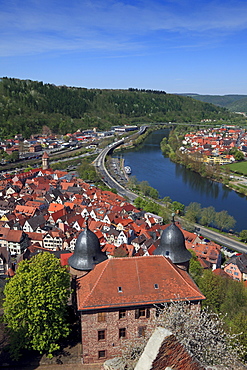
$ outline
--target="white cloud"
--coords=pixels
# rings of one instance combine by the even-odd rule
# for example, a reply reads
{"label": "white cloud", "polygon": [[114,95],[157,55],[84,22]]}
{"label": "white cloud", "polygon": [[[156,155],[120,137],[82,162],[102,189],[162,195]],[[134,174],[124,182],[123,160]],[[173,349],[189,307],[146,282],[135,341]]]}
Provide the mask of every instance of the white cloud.
{"label": "white cloud", "polygon": [[223,1],[181,0],[160,1],[156,0],[131,1],[97,0],[72,1],[63,0],[31,0],[27,1],[15,0],[3,0],[0,12],[0,26],[1,34],[0,41],[1,55],[15,55],[44,52],[55,50],[90,50],[94,49],[117,50],[131,50],[148,45],[149,39],[154,36],[156,32],[162,33],[166,32],[180,34],[182,38],[191,35],[202,37],[206,37],[208,32],[214,32],[220,34],[227,34],[247,29],[247,3],[241,1],[221,0]]}

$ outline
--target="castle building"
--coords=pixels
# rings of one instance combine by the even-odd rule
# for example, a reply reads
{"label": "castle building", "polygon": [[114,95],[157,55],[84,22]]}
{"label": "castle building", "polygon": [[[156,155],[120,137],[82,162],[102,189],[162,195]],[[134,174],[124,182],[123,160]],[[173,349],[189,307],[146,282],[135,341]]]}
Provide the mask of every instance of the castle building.
{"label": "castle building", "polygon": [[[75,246],[74,254],[68,260],[71,272],[75,278],[76,298],[76,307],[81,320],[82,348],[82,360],[85,364],[101,362],[121,355],[121,349],[133,341],[142,341],[144,337],[153,331],[158,306],[171,301],[187,301],[197,306],[205,298],[187,272],[183,265],[189,261],[189,254],[184,254],[182,258],[176,259],[175,249],[169,256],[160,255],[124,258],[117,258],[107,259],[101,250],[96,235],[86,228],[79,236]],[[172,262],[170,255],[177,261],[178,265]],[[174,234],[178,236],[177,230]]]}

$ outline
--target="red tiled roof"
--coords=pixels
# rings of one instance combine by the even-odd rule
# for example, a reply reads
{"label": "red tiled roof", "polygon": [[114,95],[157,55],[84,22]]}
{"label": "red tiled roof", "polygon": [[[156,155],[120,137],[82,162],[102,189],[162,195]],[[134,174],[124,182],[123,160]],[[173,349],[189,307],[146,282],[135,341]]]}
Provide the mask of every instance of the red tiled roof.
{"label": "red tiled roof", "polygon": [[72,256],[73,253],[61,253],[60,256],[60,262],[62,266],[64,266],[68,265],[68,260],[70,256]]}
{"label": "red tiled roof", "polygon": [[156,358],[153,362],[150,370],[162,370],[166,369],[187,370],[206,370],[195,358],[193,358],[190,354],[181,344],[176,338],[173,334],[165,338],[159,350],[158,354]]}
{"label": "red tiled roof", "polygon": [[[78,288],[77,292],[78,300],[78,310],[89,310],[99,308],[106,308],[160,303],[172,300],[186,300],[195,301],[205,299],[204,297],[186,271],[179,269],[168,259],[163,256],[142,256],[144,257],[121,258],[109,259],[95,266],[94,270],[90,271],[87,275],[78,279]],[[156,290],[154,284],[159,285]],[[121,286],[121,293],[117,290]]]}

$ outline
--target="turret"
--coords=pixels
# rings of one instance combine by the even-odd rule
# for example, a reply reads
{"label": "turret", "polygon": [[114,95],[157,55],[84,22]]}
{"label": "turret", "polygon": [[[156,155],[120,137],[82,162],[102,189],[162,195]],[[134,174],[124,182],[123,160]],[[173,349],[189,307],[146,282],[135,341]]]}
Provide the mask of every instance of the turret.
{"label": "turret", "polygon": [[101,251],[100,244],[98,239],[96,235],[90,230],[89,230],[87,224],[85,230],[80,233],[77,239],[73,255],[69,258],[68,262],[70,267],[70,271],[72,275],[81,276],[93,269],[95,265],[107,259],[106,254]]}
{"label": "turret", "polygon": [[185,245],[185,239],[183,233],[175,223],[174,216],[173,216],[171,225],[168,226],[163,232],[161,238],[160,243],[154,253],[156,255],[162,255],[168,258],[176,265],[180,268],[188,271],[189,267],[189,262],[191,258],[191,253],[187,249]]}

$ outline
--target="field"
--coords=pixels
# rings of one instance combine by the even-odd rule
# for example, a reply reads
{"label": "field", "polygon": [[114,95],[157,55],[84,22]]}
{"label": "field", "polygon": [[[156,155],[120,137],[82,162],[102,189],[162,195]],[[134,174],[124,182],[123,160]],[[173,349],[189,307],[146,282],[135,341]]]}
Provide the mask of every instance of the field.
{"label": "field", "polygon": [[239,174],[247,175],[247,161],[243,161],[241,162],[233,163],[229,165],[223,167],[227,168],[226,167],[230,168],[231,171]]}

